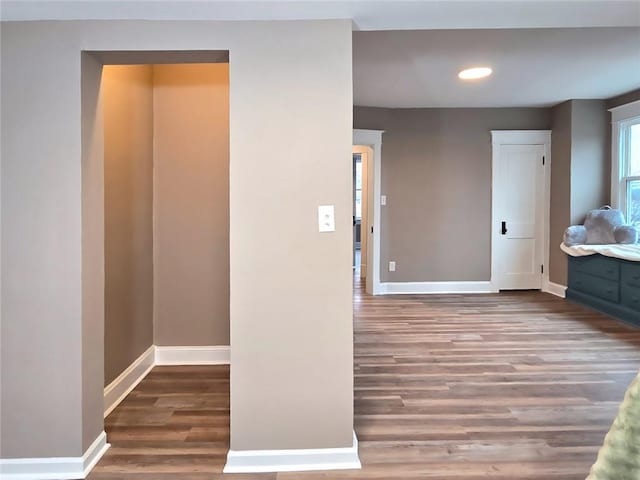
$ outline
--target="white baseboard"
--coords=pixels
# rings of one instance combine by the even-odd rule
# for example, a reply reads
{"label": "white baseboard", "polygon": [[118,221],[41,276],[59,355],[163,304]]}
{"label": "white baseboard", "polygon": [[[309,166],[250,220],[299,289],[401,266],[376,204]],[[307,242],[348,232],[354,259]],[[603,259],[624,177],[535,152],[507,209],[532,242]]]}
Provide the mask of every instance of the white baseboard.
{"label": "white baseboard", "polygon": [[152,345],[112,382],[104,389],[104,416],[106,417],[140,382],[149,372],[155,364],[155,346]]}
{"label": "white baseboard", "polygon": [[497,289],[495,289],[490,281],[462,281],[458,282],[384,282],[380,284],[379,294],[460,294],[483,293],[497,293]]}
{"label": "white baseboard", "polygon": [[229,450],[227,460],[223,473],[249,473],[324,470],[361,469],[361,465],[358,455],[358,445],[357,438],[354,431],[352,447],[342,448],[301,449],[279,450],[255,450],[239,451]]}
{"label": "white baseboard", "polygon": [[103,431],[86,451],[82,458],[83,460],[83,474],[82,478],[86,477],[108,449],[111,446],[107,442],[106,432]]}
{"label": "white baseboard", "polygon": [[[152,345],[121,374],[104,389],[104,399],[105,417],[136,387],[155,365],[203,365],[230,364],[230,346],[159,346]],[[0,479],[5,480],[67,480],[84,479],[110,446],[103,431],[87,450],[82,457],[23,458],[15,459],[0,459]]]}
{"label": "white baseboard", "polygon": [[230,364],[230,346],[156,346],[155,365],[209,365]]}
{"label": "white baseboard", "polygon": [[567,286],[562,285],[551,282],[548,280],[544,280],[543,283],[542,291],[556,296],[562,298],[566,298],[566,294]]}
{"label": "white baseboard", "polygon": [[144,379],[154,366],[159,365],[207,365],[230,364],[230,346],[160,346],[152,345],[121,374],[104,389],[104,413],[105,417]]}
{"label": "white baseboard", "polygon": [[106,441],[106,434],[103,430],[81,457],[28,458],[14,459],[0,459],[0,479],[5,480],[67,480],[84,479],[110,446]]}

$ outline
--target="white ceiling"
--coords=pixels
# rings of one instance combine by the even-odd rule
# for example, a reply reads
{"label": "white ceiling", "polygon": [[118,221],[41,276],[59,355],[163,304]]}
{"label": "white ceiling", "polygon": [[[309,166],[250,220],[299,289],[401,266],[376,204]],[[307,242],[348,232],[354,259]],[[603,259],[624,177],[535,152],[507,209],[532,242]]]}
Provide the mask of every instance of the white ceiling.
{"label": "white ceiling", "polygon": [[[549,29],[390,31],[368,32],[354,32],[353,45],[354,73],[354,104],[362,106],[397,107],[502,107],[554,105],[568,99],[606,99],[640,87],[640,27],[623,28]],[[486,80],[464,81],[456,77],[461,69],[480,65],[493,67],[493,75]]]}
{"label": "white ceiling", "polygon": [[[0,0],[0,16],[1,20],[94,19],[250,20],[352,19],[354,24],[354,101],[356,105],[394,107],[476,107],[547,106],[572,98],[608,98],[640,87],[640,0],[418,0],[408,1],[358,0],[354,1],[316,0],[279,1],[155,0]],[[480,64],[492,66],[494,75],[486,80],[467,84],[456,77],[459,69]]]}
{"label": "white ceiling", "polygon": [[313,19],[353,19],[355,29],[364,30],[483,28],[508,28],[626,26],[640,25],[640,0],[420,0],[407,1],[363,0],[342,1],[330,0],[263,1],[239,0],[226,1],[208,0],[131,0],[127,1],[117,0],[0,0],[0,17],[4,20],[89,19],[135,19],[218,20],[290,20]]}

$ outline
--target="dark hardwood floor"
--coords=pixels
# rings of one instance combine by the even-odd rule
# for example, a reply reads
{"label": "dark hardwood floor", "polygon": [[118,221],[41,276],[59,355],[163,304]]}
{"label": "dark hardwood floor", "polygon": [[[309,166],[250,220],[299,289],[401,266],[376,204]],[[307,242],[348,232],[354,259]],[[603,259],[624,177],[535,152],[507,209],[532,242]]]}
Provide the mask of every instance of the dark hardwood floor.
{"label": "dark hardwood floor", "polygon": [[222,477],[241,480],[388,479],[489,480],[584,480],[628,386],[640,366],[640,330],[546,294],[535,292],[504,293],[497,295],[396,296],[368,297],[357,283],[355,290],[355,427],[359,440],[363,470],[249,475],[221,475],[229,440],[229,370],[227,366],[158,367],[106,418],[106,429],[111,447],[88,478],[92,480],[141,479],[211,480]]}

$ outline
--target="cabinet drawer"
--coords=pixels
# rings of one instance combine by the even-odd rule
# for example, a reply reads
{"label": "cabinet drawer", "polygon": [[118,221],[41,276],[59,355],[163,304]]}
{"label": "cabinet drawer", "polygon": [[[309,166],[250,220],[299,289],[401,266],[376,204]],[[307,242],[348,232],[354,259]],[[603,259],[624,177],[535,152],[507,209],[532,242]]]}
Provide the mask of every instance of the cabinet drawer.
{"label": "cabinet drawer", "polygon": [[623,284],[621,288],[621,292],[622,304],[627,307],[640,312],[640,287],[635,287],[627,284]]}
{"label": "cabinet drawer", "polygon": [[572,289],[615,303],[619,303],[619,283],[590,275],[578,271],[570,272],[569,285]]}
{"label": "cabinet drawer", "polygon": [[617,260],[599,255],[592,255],[594,256],[576,257],[571,257],[571,267],[580,272],[596,276],[610,280],[617,281],[620,279],[620,267]]}
{"label": "cabinet drawer", "polygon": [[640,262],[626,262],[621,264],[621,276],[622,282],[631,285],[635,286],[640,287]]}

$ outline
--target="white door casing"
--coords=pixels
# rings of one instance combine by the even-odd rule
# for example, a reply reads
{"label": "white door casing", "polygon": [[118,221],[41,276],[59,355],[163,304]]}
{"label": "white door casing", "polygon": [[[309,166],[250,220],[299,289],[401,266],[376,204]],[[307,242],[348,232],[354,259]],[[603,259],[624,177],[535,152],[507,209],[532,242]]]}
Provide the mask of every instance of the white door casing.
{"label": "white door casing", "polygon": [[548,282],[548,236],[550,181],[550,131],[492,131],[493,151],[492,212],[492,254],[491,267],[493,288],[497,290],[518,289],[542,289]]}

